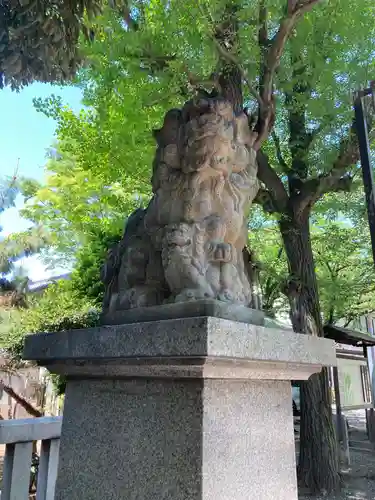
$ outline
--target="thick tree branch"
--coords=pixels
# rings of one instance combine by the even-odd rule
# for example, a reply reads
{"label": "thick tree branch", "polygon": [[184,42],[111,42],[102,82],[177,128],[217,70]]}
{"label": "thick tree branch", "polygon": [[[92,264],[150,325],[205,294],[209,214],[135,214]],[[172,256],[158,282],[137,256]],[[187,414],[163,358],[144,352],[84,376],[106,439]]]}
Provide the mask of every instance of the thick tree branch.
{"label": "thick tree branch", "polygon": [[[202,5],[198,2],[200,10],[203,17],[207,18],[212,28],[212,32],[210,33],[210,37],[218,53],[219,57],[224,64],[224,71],[231,73],[237,72],[240,77],[239,85],[241,86],[243,80],[247,86],[250,93],[256,100],[260,109],[262,106],[262,102],[256,88],[251,83],[251,81],[247,73],[241,64],[236,54],[237,44],[237,27],[234,21],[233,13],[233,7],[227,6],[224,12],[224,16],[226,19],[220,24],[216,24],[210,13],[205,11]],[[225,95],[225,81],[220,81],[222,95]],[[228,22],[232,25],[228,31]],[[219,68],[222,74],[223,68]],[[223,75],[220,80],[224,80]]]}
{"label": "thick tree branch", "polygon": [[[195,92],[198,95],[206,97],[213,97],[220,94],[220,85],[215,74],[211,75],[208,79],[201,79],[193,74],[185,67],[185,71],[188,81],[186,86],[182,86],[173,93],[163,94],[157,92],[146,100],[143,105],[146,107],[152,107],[161,103],[170,101],[171,97],[181,97],[185,99],[191,98],[191,94]],[[206,89],[211,89],[211,92],[210,92]]]}
{"label": "thick tree branch", "polygon": [[[360,154],[355,121],[354,119],[347,137],[343,138],[340,143],[338,155],[332,166],[331,170],[326,174],[324,174],[315,179],[308,180],[302,184],[299,195],[296,198],[296,211],[301,212],[312,207],[321,196],[329,192],[350,191],[353,180],[353,176],[350,172],[351,168],[360,161]],[[368,116],[368,129],[370,133],[370,140],[374,137],[375,131],[372,127],[373,116],[369,111]]]}
{"label": "thick tree branch", "polygon": [[251,83],[250,79],[247,73],[241,65],[241,64],[237,57],[230,52],[223,46],[219,42],[213,35],[212,40],[220,56],[225,60],[230,63],[234,64],[239,70],[243,79],[247,86],[250,94],[257,100],[259,107],[262,107],[263,103],[261,99],[259,94],[256,89]]}
{"label": "thick tree branch", "polygon": [[124,20],[129,30],[138,31],[139,27],[139,23],[135,21],[131,14],[131,13],[130,9],[128,5],[124,5],[122,9],[122,12]]}
{"label": "thick tree branch", "polygon": [[177,58],[175,55],[159,55],[153,54],[149,52],[144,51],[141,55],[137,54],[126,54],[126,57],[137,59],[140,61],[142,70],[150,71],[152,74],[156,71],[164,71],[169,68],[169,63]]}
{"label": "thick tree branch", "polygon": [[258,172],[258,179],[264,184],[272,199],[272,203],[276,209],[274,211],[282,212],[285,208],[288,202],[288,195],[282,182],[277,174],[270,165],[267,155],[261,150],[257,152]]}
{"label": "thick tree branch", "polygon": [[285,171],[289,170],[289,168],[285,160],[284,159],[281,149],[280,139],[274,131],[272,131],[272,138],[275,145],[276,155],[278,161]]}
{"label": "thick tree branch", "polygon": [[353,182],[353,176],[348,174],[341,177],[333,174],[327,174],[329,175],[321,176],[315,179],[310,179],[304,183],[303,183],[299,194],[294,199],[294,205],[296,213],[304,213],[306,210],[310,210],[319,199],[325,194],[331,192],[337,192],[341,191],[346,192],[350,192]]}
{"label": "thick tree branch", "polygon": [[266,47],[268,46],[270,42],[268,39],[268,35],[267,16],[268,14],[266,4],[266,0],[262,0],[260,1],[259,12],[259,23],[258,42],[260,47]]}
{"label": "thick tree branch", "polygon": [[188,78],[188,85],[193,89],[197,91],[202,90],[202,87],[207,87],[212,88],[220,92],[220,85],[217,73],[213,73],[205,79],[199,77],[191,72],[187,66],[188,65],[184,65],[185,72]]}
{"label": "thick tree branch", "polygon": [[329,315],[328,324],[334,324],[335,318],[335,309],[333,305],[332,304],[329,311]]}
{"label": "thick tree branch", "polygon": [[318,135],[324,128],[325,124],[322,123],[315,129],[311,132],[307,133],[306,136],[305,148],[308,149],[309,149],[314,141]]}
{"label": "thick tree branch", "polygon": [[260,95],[263,105],[262,109],[259,116],[258,137],[255,143],[255,148],[260,149],[262,142],[266,139],[273,124],[275,109],[274,111],[273,85],[274,77],[286,44],[299,18],[321,0],[296,1],[288,0],[286,17],[281,20],[279,28],[273,39],[263,63],[262,76],[262,82],[260,90]]}
{"label": "thick tree branch", "polygon": [[288,112],[289,142],[289,148],[291,156],[291,167],[288,176],[289,190],[292,197],[297,195],[301,187],[301,182],[307,178],[308,174],[308,150],[310,143],[310,135],[307,131],[306,124],[306,102],[311,93],[311,87],[307,77],[307,67],[303,62],[301,54],[291,57],[292,73],[292,80],[295,81],[292,91],[285,94],[285,101]]}
{"label": "thick tree branch", "polygon": [[[259,79],[259,88],[262,89],[264,84],[264,75],[265,65],[261,62],[266,60],[267,55],[267,51],[272,43],[268,38],[268,10],[266,4],[266,0],[261,0],[259,7],[259,23],[258,42],[260,50],[260,55],[261,59]],[[263,112],[262,106],[260,108],[258,113]]]}
{"label": "thick tree branch", "polygon": [[349,132],[348,137],[342,139],[340,143],[339,149],[339,153],[333,165],[329,175],[334,176],[339,176],[346,172],[350,167],[358,162],[360,158],[359,146],[356,131],[355,123],[353,122]]}
{"label": "thick tree branch", "polygon": [[[219,63],[218,72],[219,76],[218,78],[221,89],[221,95],[232,104],[235,113],[241,113],[243,109],[243,99],[242,76],[242,72],[238,63],[233,60],[222,58]],[[238,15],[239,7],[238,2],[228,1],[225,5],[222,14],[222,19],[219,23],[215,23],[213,27],[213,39],[217,42],[216,46],[227,51],[231,54],[237,54],[239,45],[238,33],[239,25]]]}
{"label": "thick tree branch", "polygon": [[335,178],[329,177],[321,179],[321,183],[318,197],[320,197],[324,194],[330,192],[337,192],[341,191],[346,192],[350,192],[353,184],[353,178],[350,174],[340,178]]}
{"label": "thick tree branch", "polygon": [[298,11],[300,16],[306,12],[312,8],[317,2],[317,0],[288,0],[287,4],[288,14],[292,14],[297,12]]}
{"label": "thick tree branch", "polygon": [[15,392],[11,387],[7,385],[2,381],[0,381],[0,388],[7,394],[11,397],[28,413],[34,417],[42,417],[43,413],[31,404],[24,398]]}
{"label": "thick tree branch", "polygon": [[273,214],[278,212],[278,208],[275,206],[274,201],[271,194],[268,190],[264,188],[260,188],[253,202],[254,203],[259,205],[262,206],[263,210],[267,213]]}

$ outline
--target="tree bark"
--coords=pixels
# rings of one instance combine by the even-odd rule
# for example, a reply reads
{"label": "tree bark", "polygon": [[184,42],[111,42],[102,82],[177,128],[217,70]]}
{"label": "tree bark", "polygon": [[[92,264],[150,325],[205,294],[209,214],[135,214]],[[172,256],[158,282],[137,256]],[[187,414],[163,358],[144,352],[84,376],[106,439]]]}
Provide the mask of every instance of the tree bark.
{"label": "tree bark", "polygon": [[226,99],[232,103],[235,113],[238,114],[243,111],[243,106],[242,79],[240,70],[233,65],[227,64],[223,68],[219,78],[219,83],[221,90],[221,95]]}
{"label": "tree bark", "polygon": [[[340,483],[337,442],[333,422],[328,380],[328,370],[324,368],[321,373],[314,375],[307,381],[300,384],[301,412],[300,455],[298,469],[298,476],[301,484],[315,493],[325,492],[330,493],[339,489]],[[286,214],[281,217],[279,224],[289,264],[290,279],[288,283],[286,292],[289,298],[291,311],[291,319],[294,331],[300,333],[323,336],[323,331],[320,311],[317,282],[315,273],[309,226],[309,211],[302,214],[295,214],[292,209]]]}
{"label": "tree bark", "polygon": [[[242,77],[241,70],[233,61],[221,60],[218,68],[219,76],[218,81],[221,92],[221,96],[232,103],[235,113],[238,114],[243,111],[243,100]],[[220,45],[230,52],[236,52],[238,44],[238,5],[234,2],[228,2],[223,11],[223,21],[216,27],[215,38]]]}

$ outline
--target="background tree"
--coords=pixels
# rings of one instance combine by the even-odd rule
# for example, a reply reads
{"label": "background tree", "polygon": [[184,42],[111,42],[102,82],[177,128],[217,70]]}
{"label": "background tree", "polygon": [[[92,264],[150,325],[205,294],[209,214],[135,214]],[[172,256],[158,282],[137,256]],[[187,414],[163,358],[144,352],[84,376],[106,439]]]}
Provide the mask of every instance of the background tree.
{"label": "background tree", "polygon": [[[16,286],[6,279],[1,277],[2,274],[8,272],[10,267],[10,263],[7,254],[2,249],[2,242],[0,237],[0,309],[8,309],[14,306],[24,304],[24,301],[22,296],[16,292]],[[15,175],[11,178],[0,179],[0,214],[2,213],[7,209],[14,206],[15,200],[18,193],[18,183],[17,176]],[[4,321],[3,315],[0,314],[0,326]],[[0,233],[1,231],[1,225],[0,227]],[[9,316],[7,313],[6,317]]]}
{"label": "background tree", "polygon": [[[4,278],[0,278],[0,345],[2,344],[7,332],[16,321],[20,314],[19,309],[26,306],[25,294],[20,280],[14,279],[10,281]],[[16,175],[10,178],[1,179],[0,184],[0,214],[9,208],[13,207],[15,202],[16,197],[19,192],[19,180]],[[19,245],[16,250],[12,244],[12,251],[8,242],[2,240],[0,243],[0,276],[10,271],[12,260],[25,251],[25,246],[21,250]],[[4,381],[0,380],[0,389],[11,397],[31,415],[38,417],[42,416],[42,412],[27,401],[22,395],[18,394],[8,385]],[[22,236],[20,236],[12,240],[20,245]],[[9,366],[1,366],[2,371],[9,369]],[[14,312],[15,308],[18,310],[15,316]],[[0,419],[4,418],[0,414]]]}
{"label": "background tree", "polygon": [[[29,230],[12,235],[8,237],[3,237],[0,235],[0,278],[5,279],[2,275],[6,275],[12,271],[14,262],[23,257],[39,251],[48,241],[47,234],[43,231],[41,227],[34,227]],[[20,192],[20,188],[22,180],[16,173],[11,177],[6,177],[0,180],[0,214],[15,206],[16,197]],[[0,225],[0,232],[1,234],[2,228]]]}
{"label": "background tree", "polygon": [[[62,280],[50,286],[40,294],[28,296],[28,309],[18,310],[18,317],[3,327],[0,337],[0,347],[8,353],[10,364],[17,366],[21,362],[25,336],[31,333],[64,331],[74,329],[91,327],[98,325],[104,289],[100,279],[100,271],[105,259],[107,248],[119,240],[120,235],[107,234],[101,238],[97,234],[95,239],[79,250],[76,256],[74,268],[68,280]],[[65,384],[64,380],[56,375],[52,377],[59,395],[64,392]]]}
{"label": "background tree", "polygon": [[0,238],[0,275],[7,275],[13,271],[14,271],[14,264],[22,258],[27,257],[39,252],[42,249],[50,242],[49,235],[42,226],[34,226],[27,230],[22,232],[12,234],[2,239]]}
{"label": "background tree", "polygon": [[[323,323],[338,323],[348,326],[353,320],[375,311],[375,279],[368,227],[362,225],[354,226],[349,219],[339,220],[327,212],[324,218],[320,212],[313,214],[311,230],[311,236]],[[270,316],[288,317],[289,309],[284,289],[288,279],[288,267],[281,237],[274,220],[265,218],[262,224],[252,228],[250,235],[250,244],[254,251],[260,272],[260,280],[264,308]]]}
{"label": "background tree", "polygon": [[20,312],[19,320],[11,325],[1,339],[1,347],[7,349],[15,361],[20,360],[22,351],[25,334],[41,332],[53,332],[86,327],[96,325],[98,321],[104,292],[104,286],[100,279],[100,273],[106,257],[107,249],[120,240],[121,234],[114,234],[110,232],[106,234],[96,234],[94,238],[76,252],[74,268],[68,279],[59,281],[49,287],[40,294],[31,294],[28,298],[28,309]]}
{"label": "background tree", "polygon": [[18,184],[16,174],[11,178],[4,178],[0,179],[0,214],[5,210],[13,206],[18,192]]}
{"label": "background tree", "polygon": [[319,220],[314,225],[312,233],[312,240],[316,264],[316,268],[322,312],[324,321],[333,324],[339,321],[344,322],[344,326],[348,326],[352,320],[375,311],[375,275],[368,229],[364,232],[346,223],[330,222]]}
{"label": "background tree", "polygon": [[[49,238],[49,244],[68,260],[75,255],[80,246],[108,234],[122,234],[125,217],[142,204],[142,200],[147,198],[144,193],[149,194],[149,189],[144,180],[136,178],[137,172],[132,175],[124,168],[118,181],[108,178],[109,163],[107,153],[103,154],[104,141],[92,144],[88,138],[83,137],[74,129],[67,128],[65,137],[59,132],[62,139],[57,148],[53,148],[45,167],[46,175],[46,183],[42,185],[36,182],[27,181],[21,184],[22,192],[27,202],[21,213],[26,218],[30,220],[38,227],[43,227]],[[82,117],[81,126],[86,129],[87,122]],[[99,165],[99,170],[89,168],[92,164]],[[73,114],[69,111],[69,121]],[[64,118],[68,113],[63,111]],[[85,139],[92,145],[86,144]],[[83,153],[86,148],[87,156]]]}
{"label": "background tree", "polygon": [[92,16],[100,13],[100,7],[106,2],[93,0],[67,0],[57,3],[52,0],[35,1],[29,0],[5,0],[0,3],[0,69],[1,73],[0,86],[8,85],[16,89],[35,80],[49,82],[62,81],[72,77],[81,63],[77,48],[79,36],[82,30],[89,37],[89,29],[85,23],[85,16]]}
{"label": "background tree", "polygon": [[249,247],[253,253],[254,263],[258,273],[262,304],[262,308],[271,318],[280,317],[285,314],[288,318],[289,306],[288,301],[284,291],[288,276],[288,265],[281,237],[277,225],[277,220],[267,214],[263,211],[262,207],[255,205],[251,210],[249,220]]}

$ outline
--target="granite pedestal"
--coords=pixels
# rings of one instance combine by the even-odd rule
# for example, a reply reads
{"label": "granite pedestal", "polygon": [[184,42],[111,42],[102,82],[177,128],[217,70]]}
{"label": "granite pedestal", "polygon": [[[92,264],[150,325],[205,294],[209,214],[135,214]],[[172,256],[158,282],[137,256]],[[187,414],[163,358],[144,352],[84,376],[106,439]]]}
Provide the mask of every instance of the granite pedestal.
{"label": "granite pedestal", "polygon": [[60,450],[60,460],[55,500],[297,500],[295,453],[290,380],[306,379],[324,365],[334,365],[336,359],[333,341],[212,317],[188,318],[103,327],[53,334],[41,334],[27,338],[24,355],[53,372],[68,376]]}

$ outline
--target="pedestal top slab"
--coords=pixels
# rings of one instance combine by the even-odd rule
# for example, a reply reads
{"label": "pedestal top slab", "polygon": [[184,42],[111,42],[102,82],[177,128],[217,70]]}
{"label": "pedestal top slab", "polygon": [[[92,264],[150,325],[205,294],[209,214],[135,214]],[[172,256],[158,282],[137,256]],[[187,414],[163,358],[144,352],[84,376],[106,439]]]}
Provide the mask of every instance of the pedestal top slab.
{"label": "pedestal top slab", "polygon": [[280,379],[307,379],[311,374],[320,370],[322,366],[336,365],[335,343],[331,340],[305,335],[297,334],[292,331],[270,328],[210,317],[198,317],[121,325],[105,326],[64,332],[32,335],[26,338],[24,354],[25,359],[34,360],[56,373],[75,376],[99,376],[180,377]]}

